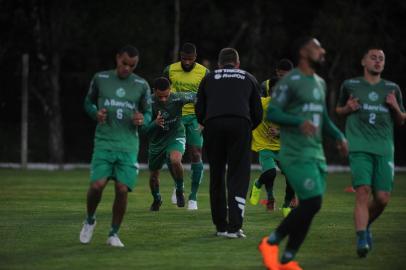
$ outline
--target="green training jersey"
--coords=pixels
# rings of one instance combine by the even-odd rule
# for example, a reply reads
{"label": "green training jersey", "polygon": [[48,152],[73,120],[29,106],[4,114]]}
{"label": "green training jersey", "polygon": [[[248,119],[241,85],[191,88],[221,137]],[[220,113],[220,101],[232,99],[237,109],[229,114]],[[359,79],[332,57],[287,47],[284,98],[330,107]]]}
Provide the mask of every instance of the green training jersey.
{"label": "green training jersey", "polygon": [[[171,83],[171,91],[176,92],[197,93],[199,85],[202,79],[208,74],[209,70],[205,67],[199,63],[195,63],[193,69],[189,71],[184,71],[182,67],[181,62],[177,62],[166,67],[163,73],[165,77],[169,79]],[[182,115],[191,115],[195,114],[194,108],[194,104],[187,104],[182,111]]]}
{"label": "green training jersey", "polygon": [[394,92],[401,111],[404,111],[401,92],[398,85],[392,82],[382,79],[379,83],[372,85],[362,77],[358,77],[344,81],[341,87],[338,104],[341,107],[345,105],[350,95],[357,99],[360,105],[360,109],[352,113],[347,116],[345,130],[349,145],[350,152],[366,152],[381,155],[392,155],[394,151],[393,133],[394,123],[390,108],[386,103],[386,98],[389,93]]}
{"label": "green training jersey", "polygon": [[[281,125],[281,149],[279,155],[280,159],[287,158],[298,158],[303,159],[310,158],[324,161],[325,159],[322,143],[322,133],[326,132],[332,137],[336,139],[344,139],[343,135],[330,120],[327,113],[325,103],[326,89],[326,85],[324,80],[316,74],[308,76],[303,74],[296,68],[277,83],[270,104],[268,108],[267,119]],[[300,129],[300,125],[306,120],[310,120],[317,128],[316,134],[312,136],[305,136]]]}
{"label": "green training jersey", "polygon": [[95,131],[94,148],[99,149],[111,150],[128,152],[138,150],[138,128],[133,123],[133,114],[138,111],[144,114],[144,124],[149,124],[151,117],[151,97],[150,88],[147,82],[142,78],[134,74],[130,74],[127,78],[123,79],[118,77],[115,70],[111,70],[96,73],[91,82],[89,91],[85,99],[85,110],[92,118],[96,120],[97,111],[103,108],[107,109],[107,117],[105,123],[98,123]]}
{"label": "green training jersey", "polygon": [[166,147],[168,142],[170,142],[175,138],[183,138],[184,141],[185,133],[184,127],[182,123],[182,108],[185,104],[194,103],[196,95],[193,93],[171,93],[166,103],[162,103],[152,94],[152,119],[156,119],[159,111],[164,120],[164,124],[163,127],[158,126],[153,120],[146,129],[147,134],[149,139],[150,152],[155,150],[159,151]]}

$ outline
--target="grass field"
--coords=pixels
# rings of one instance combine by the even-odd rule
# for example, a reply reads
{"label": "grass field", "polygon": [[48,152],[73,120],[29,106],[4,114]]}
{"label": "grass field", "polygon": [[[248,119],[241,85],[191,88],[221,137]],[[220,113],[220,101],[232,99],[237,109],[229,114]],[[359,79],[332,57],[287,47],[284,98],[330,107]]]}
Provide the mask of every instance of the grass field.
{"label": "grass field", "polygon": [[[88,170],[60,171],[26,171],[1,169],[0,177],[0,269],[264,269],[257,248],[259,240],[277,226],[282,218],[281,211],[266,213],[263,206],[247,206],[244,227],[247,239],[225,239],[213,237],[214,227],[211,222],[209,206],[207,172],[199,194],[199,210],[194,212],[178,209],[169,203],[172,189],[172,182],[165,171],[161,178],[161,191],[164,201],[160,212],[153,213],[148,210],[152,200],[149,192],[147,171],[141,172],[137,187],[129,197],[128,210],[120,232],[121,239],[127,247],[123,249],[111,248],[105,244],[110,223],[113,194],[113,184],[107,187],[97,213],[98,223],[93,240],[90,245],[81,245],[77,239],[85,213],[85,196],[88,183]],[[331,270],[352,269],[357,270],[406,269],[406,258],[403,254],[406,250],[406,174],[397,174],[394,193],[390,204],[381,218],[373,225],[374,241],[374,249],[366,259],[357,259],[355,252],[355,235],[352,222],[353,194],[342,192],[349,183],[349,174],[329,174],[328,181],[328,189],[321,212],[316,216],[310,232],[297,257],[304,269]],[[278,202],[282,202],[284,186],[282,178],[278,175],[275,188]],[[186,188],[190,189],[190,181],[186,180]],[[259,172],[253,172],[254,178]]]}

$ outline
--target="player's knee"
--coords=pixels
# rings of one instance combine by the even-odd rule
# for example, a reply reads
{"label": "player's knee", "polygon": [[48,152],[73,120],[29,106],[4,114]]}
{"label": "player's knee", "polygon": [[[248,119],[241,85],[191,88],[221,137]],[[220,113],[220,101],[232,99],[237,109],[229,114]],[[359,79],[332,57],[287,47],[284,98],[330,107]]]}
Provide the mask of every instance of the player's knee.
{"label": "player's knee", "polygon": [[106,181],[104,180],[100,180],[98,181],[92,182],[90,186],[90,189],[94,191],[99,192],[103,190],[106,184]]}
{"label": "player's knee", "polygon": [[170,156],[170,161],[171,165],[177,167],[181,165],[182,156],[181,154],[177,155],[175,154]]}
{"label": "player's knee", "polygon": [[371,193],[371,187],[366,185],[362,185],[355,188],[356,192],[356,195],[357,199],[361,199],[365,198],[369,199],[369,197]]}
{"label": "player's knee", "polygon": [[375,202],[379,205],[378,206],[382,207],[383,208],[387,206],[389,202],[390,198],[390,197],[389,193],[382,193],[384,194],[379,194],[374,197]]}
{"label": "player's knee", "polygon": [[200,162],[201,162],[201,149],[195,146],[191,146],[189,151],[191,160],[193,163]]}

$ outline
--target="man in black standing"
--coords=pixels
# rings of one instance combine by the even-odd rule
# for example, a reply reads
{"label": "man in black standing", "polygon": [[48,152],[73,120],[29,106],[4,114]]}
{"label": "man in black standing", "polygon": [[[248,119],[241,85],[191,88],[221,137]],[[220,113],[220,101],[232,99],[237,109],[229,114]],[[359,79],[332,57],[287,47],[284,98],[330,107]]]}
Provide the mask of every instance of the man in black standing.
{"label": "man in black standing", "polygon": [[[243,221],[246,195],[249,187],[250,171],[250,151],[252,130],[258,126],[262,119],[262,109],[258,82],[251,74],[239,68],[240,64],[238,52],[232,48],[225,48],[220,51],[218,59],[219,69],[209,74],[201,81],[198,91],[195,112],[199,123],[204,126],[203,134],[205,147],[210,167],[210,198],[212,219],[217,231],[216,235],[232,238],[246,237],[241,229]],[[227,166],[227,178],[226,175],[226,164]]]}

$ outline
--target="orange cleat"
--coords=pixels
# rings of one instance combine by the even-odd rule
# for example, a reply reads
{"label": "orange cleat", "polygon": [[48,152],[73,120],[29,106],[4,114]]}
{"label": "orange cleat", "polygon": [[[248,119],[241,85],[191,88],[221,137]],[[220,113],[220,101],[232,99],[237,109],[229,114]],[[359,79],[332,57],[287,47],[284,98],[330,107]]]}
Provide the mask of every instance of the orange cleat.
{"label": "orange cleat", "polygon": [[264,264],[267,268],[269,270],[279,270],[278,252],[279,250],[278,245],[272,245],[268,243],[268,237],[264,237],[261,241],[258,247],[258,248],[262,255]]}
{"label": "orange cleat", "polygon": [[280,264],[279,269],[280,270],[302,270],[304,269],[300,267],[298,263],[299,262],[293,261],[291,261],[285,264]]}

